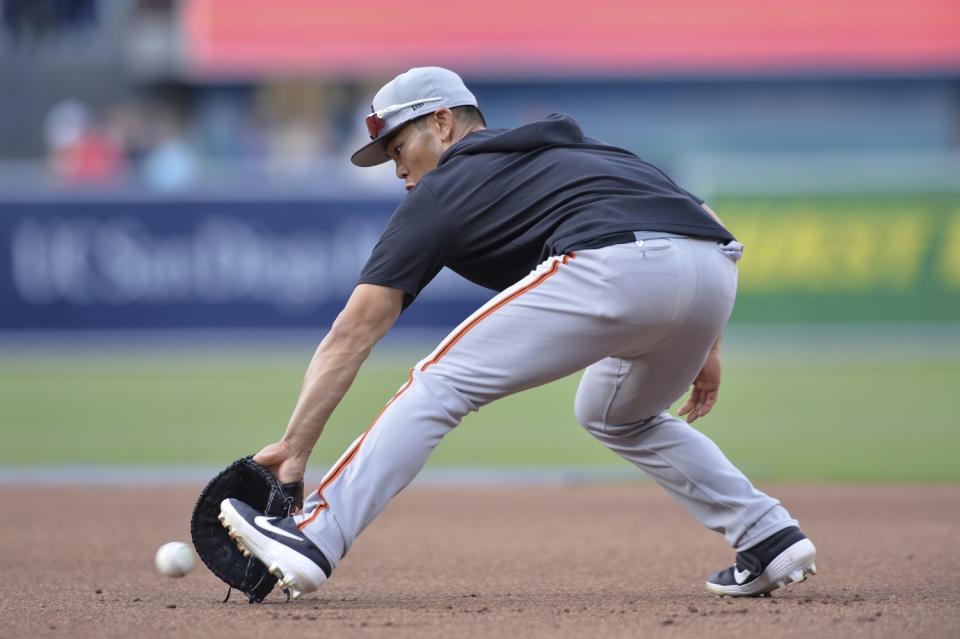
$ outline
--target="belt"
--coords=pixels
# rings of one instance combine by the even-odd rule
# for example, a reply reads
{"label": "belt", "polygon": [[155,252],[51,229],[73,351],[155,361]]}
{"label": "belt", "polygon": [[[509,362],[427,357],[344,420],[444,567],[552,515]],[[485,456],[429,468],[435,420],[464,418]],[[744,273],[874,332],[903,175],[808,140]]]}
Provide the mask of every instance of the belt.
{"label": "belt", "polygon": [[[643,242],[648,240],[663,239],[709,239],[692,236],[687,236],[680,234],[672,234],[663,232],[649,231],[635,231],[633,235],[637,244],[642,246]],[[742,257],[744,247],[741,243],[734,241],[723,243],[718,240],[710,238],[710,241],[715,241],[722,246],[720,250],[735,263],[739,261]]]}
{"label": "belt", "polygon": [[663,231],[626,231],[607,236],[602,236],[608,245],[627,243],[644,240],[663,239],[669,238],[674,239],[699,239],[694,237],[680,234]]}
{"label": "belt", "polygon": [[690,236],[680,234],[658,231],[634,231],[632,234],[634,240],[639,241],[643,240],[666,239],[697,239]]}

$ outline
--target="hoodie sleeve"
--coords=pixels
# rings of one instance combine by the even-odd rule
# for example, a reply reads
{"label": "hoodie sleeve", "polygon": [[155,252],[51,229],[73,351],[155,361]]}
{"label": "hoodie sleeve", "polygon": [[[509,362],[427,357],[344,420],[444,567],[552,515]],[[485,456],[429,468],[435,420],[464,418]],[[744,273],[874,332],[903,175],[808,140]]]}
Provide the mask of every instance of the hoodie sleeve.
{"label": "hoodie sleeve", "polygon": [[438,274],[445,264],[450,245],[449,234],[434,196],[425,184],[420,184],[407,194],[388,222],[386,227],[361,273],[358,284],[373,284],[402,290],[405,294],[404,309],[408,306],[425,286]]}

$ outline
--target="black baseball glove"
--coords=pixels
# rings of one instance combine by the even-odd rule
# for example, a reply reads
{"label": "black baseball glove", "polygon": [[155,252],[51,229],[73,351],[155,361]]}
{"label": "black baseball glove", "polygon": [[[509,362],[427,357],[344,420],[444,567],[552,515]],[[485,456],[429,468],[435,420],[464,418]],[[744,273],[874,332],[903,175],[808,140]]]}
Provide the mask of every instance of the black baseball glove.
{"label": "black baseball glove", "polygon": [[222,500],[235,497],[269,516],[289,516],[302,509],[303,493],[303,482],[281,484],[268,469],[254,461],[251,456],[238,459],[213,478],[202,491],[193,510],[191,521],[191,537],[197,553],[206,566],[218,577],[230,586],[244,592],[252,603],[260,602],[272,591],[277,580],[256,557],[245,558],[218,519]]}

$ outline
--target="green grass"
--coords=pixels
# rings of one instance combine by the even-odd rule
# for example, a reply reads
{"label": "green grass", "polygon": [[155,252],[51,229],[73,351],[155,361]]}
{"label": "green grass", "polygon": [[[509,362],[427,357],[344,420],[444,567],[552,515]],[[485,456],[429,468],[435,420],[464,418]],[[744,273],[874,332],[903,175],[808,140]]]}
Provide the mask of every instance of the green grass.
{"label": "green grass", "polygon": [[[221,464],[279,438],[297,394],[307,355],[261,357],[177,351],[161,355],[7,357],[0,362],[0,464],[100,463],[105,464]],[[960,362],[948,358],[875,360],[809,357],[785,366],[782,358],[733,359],[727,364],[720,402],[714,413],[697,423],[747,473],[758,479],[960,481],[960,434],[950,400],[960,378]],[[546,465],[612,467],[626,465],[591,439],[572,419],[576,376],[502,400],[469,417],[441,443],[431,460],[431,465],[538,466]],[[315,453],[313,461],[319,468],[333,462],[354,437],[363,431],[406,377],[406,366],[391,358],[370,360],[349,395],[335,413]]]}

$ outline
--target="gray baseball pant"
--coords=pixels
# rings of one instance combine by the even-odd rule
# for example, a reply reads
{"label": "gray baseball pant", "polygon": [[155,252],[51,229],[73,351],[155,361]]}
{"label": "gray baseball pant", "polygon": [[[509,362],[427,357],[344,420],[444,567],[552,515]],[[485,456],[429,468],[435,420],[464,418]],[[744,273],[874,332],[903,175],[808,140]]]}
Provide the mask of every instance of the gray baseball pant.
{"label": "gray baseball pant", "polygon": [[736,289],[739,246],[686,238],[653,238],[550,258],[518,283],[494,297],[447,336],[431,354],[419,362],[370,428],[351,445],[308,499],[297,524],[335,566],[361,532],[420,471],[434,447],[467,414],[498,398],[553,381],[585,368],[575,401],[576,420],[604,445],[645,471],[706,527],[722,533],[733,549],[746,549],[775,532],[796,523],[778,501],[756,489],[705,435],[664,411],[688,390],[732,311]]}

